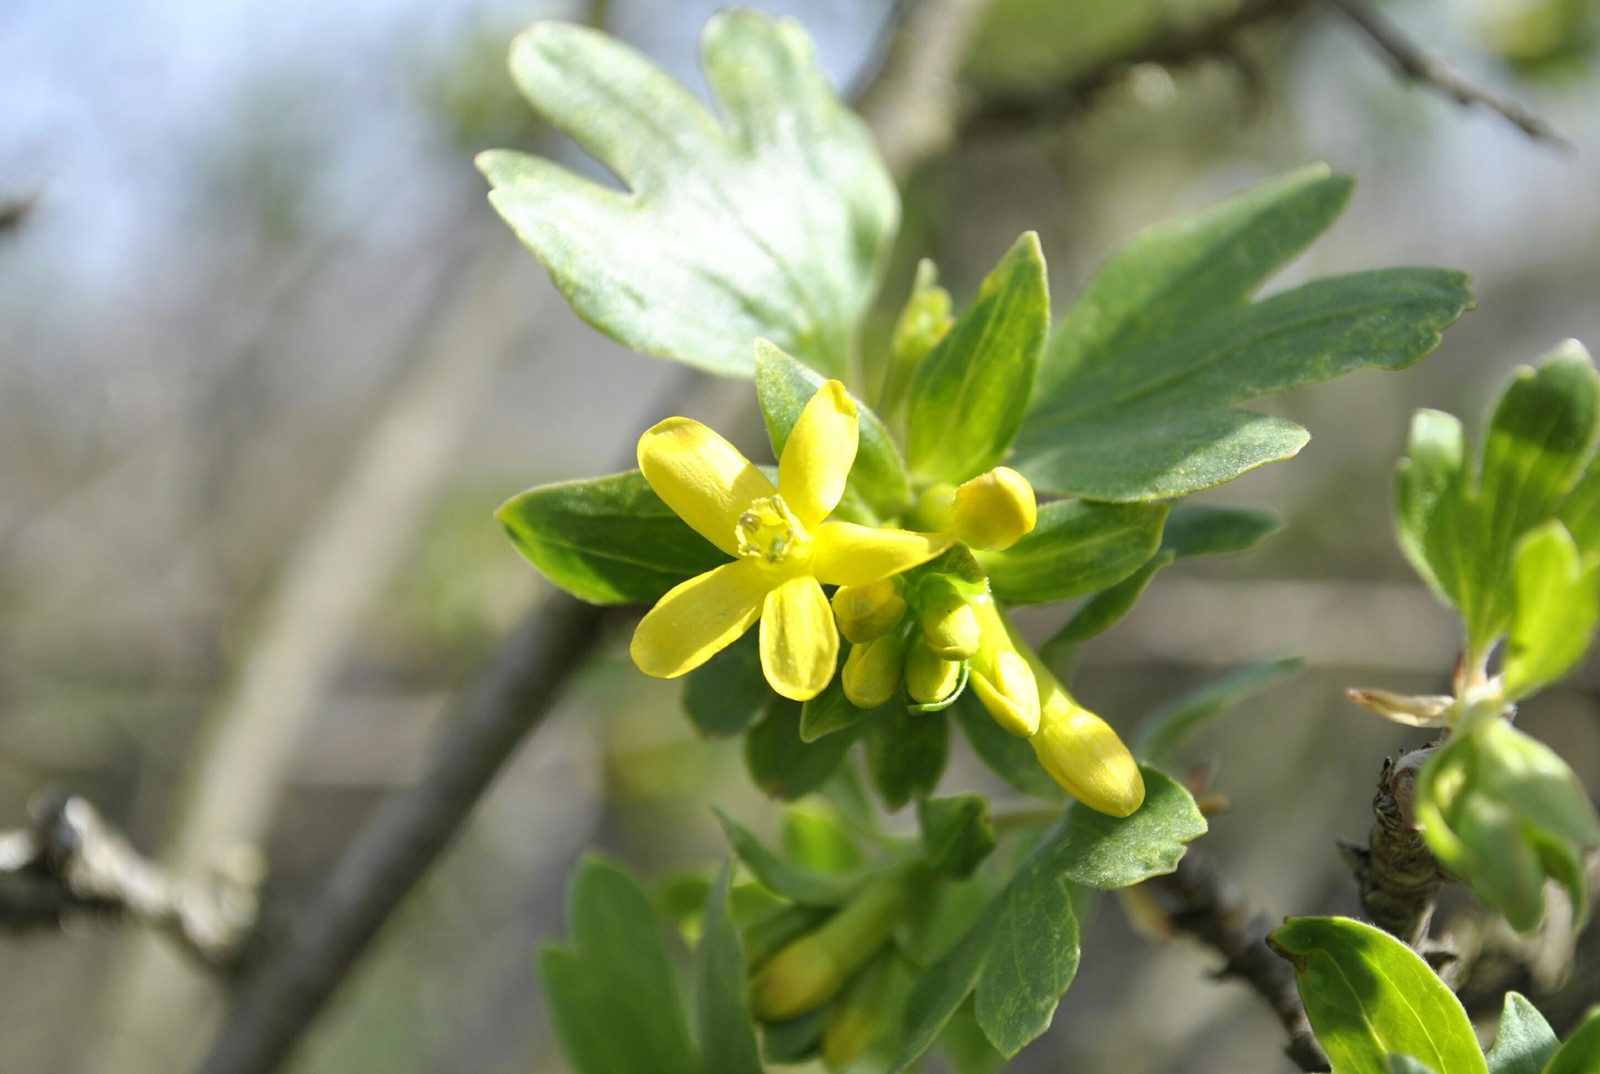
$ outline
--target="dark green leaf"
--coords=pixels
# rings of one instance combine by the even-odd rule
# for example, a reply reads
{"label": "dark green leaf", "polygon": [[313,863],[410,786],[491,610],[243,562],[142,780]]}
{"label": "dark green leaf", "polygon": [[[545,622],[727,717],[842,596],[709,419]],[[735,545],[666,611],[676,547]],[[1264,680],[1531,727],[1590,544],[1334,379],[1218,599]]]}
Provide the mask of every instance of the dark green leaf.
{"label": "dark green leaf", "polygon": [[[590,856],[580,866],[569,893],[570,947],[548,946],[540,952],[540,966],[555,1030],[569,1061],[580,1074],[635,1074],[646,1070],[663,1074],[701,1074],[701,1067],[690,1043],[660,926],[642,889],[627,873],[609,862]],[[627,1025],[628,1033],[617,1033],[617,1025]]]}
{"label": "dark green leaf", "polygon": [[1004,552],[978,554],[997,597],[1010,603],[1041,603],[1079,596],[1111,586],[1135,572],[1157,552],[1168,507],[1164,504],[1114,504],[1068,499],[1042,505],[1034,530]]}
{"label": "dark green leaf", "polygon": [[695,954],[696,1018],[704,1070],[725,1074],[763,1074],[752,1020],[746,999],[745,962],[738,935],[728,914],[731,863],[725,861],[706,900],[701,938]]}
{"label": "dark green leaf", "polygon": [[992,919],[985,918],[956,945],[927,968],[916,982],[907,1001],[905,1013],[905,1033],[900,1052],[885,1074],[900,1074],[909,1069],[938,1038],[945,1025],[975,987],[988,955],[993,926]]}
{"label": "dark green leaf", "polygon": [[1114,501],[1142,501],[1175,497],[1221,484],[1261,465],[1293,456],[1309,438],[1305,429],[1285,419],[1234,409],[1237,402],[1325,380],[1358,368],[1402,369],[1437,348],[1441,331],[1470,305],[1465,276],[1444,270],[1395,269],[1320,279],[1238,309],[1226,309],[1196,321],[1174,335],[1150,339],[1113,354],[1098,354],[1073,368],[1054,394],[1040,396],[1018,438],[1013,465],[1042,490]]}
{"label": "dark green leaf", "polygon": [[796,1064],[809,1061],[817,1056],[827,1011],[825,1006],[785,1022],[765,1024],[763,1030],[763,1054],[770,1064]]}
{"label": "dark green leaf", "polygon": [[860,887],[860,877],[819,872],[783,858],[767,848],[752,834],[718,810],[718,815],[733,851],[761,884],[801,906],[829,908],[840,906]]}
{"label": "dark green leaf", "polygon": [[937,1042],[937,1050],[944,1055],[957,1074],[993,1074],[1002,1066],[1004,1059],[993,1047],[977,1022],[972,1003],[964,1003],[951,1016]]}
{"label": "dark green leaf", "polygon": [[1600,1069],[1600,1011],[1591,1010],[1583,1021],[1554,1054],[1542,1074],[1591,1074]]}
{"label": "dark green leaf", "polygon": [[1559,1047],[1559,1041],[1547,1022],[1530,1001],[1517,992],[1507,992],[1502,1015],[1493,1044],[1486,1058],[1490,1074],[1541,1074],[1547,1062]]}
{"label": "dark green leaf", "polygon": [[627,185],[624,192],[584,179],[545,159],[497,149],[479,156],[495,207],[540,259],[581,317],[635,350],[674,358],[716,373],[750,376],[752,340],[761,335],[825,374],[843,375],[858,322],[872,299],[883,254],[896,226],[898,197],[862,123],[840,102],[816,64],[812,45],[797,23],[735,8],[712,17],[702,36],[703,65],[722,119],[637,52],[605,35],[570,23],[540,22],[516,39],[511,58],[512,75],[536,111],[585,148]]}
{"label": "dark green leaf", "polygon": [[836,674],[820,695],[803,703],[799,734],[803,741],[812,743],[836,732],[852,727],[877,712],[886,711],[889,706],[897,703],[893,700],[877,709],[862,709],[854,705],[844,693],[842,677]]}
{"label": "dark green leaf", "polygon": [[[859,429],[858,451],[850,472],[846,495],[859,497],[878,518],[900,514],[910,502],[910,491],[900,453],[884,424],[865,403],[851,396],[858,409]],[[756,340],[756,388],[775,457],[781,458],[789,434],[804,408],[827,378],[802,364],[765,339]]]}
{"label": "dark green leaf", "polygon": [[1157,769],[1141,766],[1146,791],[1143,805],[1127,818],[1116,818],[1074,803],[1062,821],[1037,847],[1033,856],[1047,870],[1090,888],[1117,889],[1172,872],[1186,850],[1186,844],[1206,832],[1207,824],[1187,790]]}
{"label": "dark green leaf", "polygon": [[998,726],[969,690],[949,710],[961,727],[974,751],[987,767],[1008,784],[1021,793],[1050,802],[1065,801],[1066,793],[1040,765],[1034,751],[1026,740],[1013,736]]}
{"label": "dark green leaf", "polygon": [[898,810],[914,797],[930,793],[937,784],[949,756],[949,723],[942,714],[914,714],[907,712],[903,694],[898,701],[882,708],[868,726],[867,745],[868,770],[874,787],[890,812]]}
{"label": "dark green leaf", "polygon": [[925,480],[959,483],[986,471],[1002,461],[1017,432],[1027,408],[1049,324],[1049,302],[1044,263],[1035,232],[1023,234],[982,284],[977,298],[918,367],[909,388],[907,415],[907,461],[912,471]]}
{"label": "dark green leaf", "polygon": [[727,563],[729,557],[694,531],[659,499],[638,471],[606,477],[542,486],[514,496],[495,512],[518,551],[553,582],[584,601],[600,604],[654,602],[678,583]]}
{"label": "dark green leaf", "polygon": [[1408,1055],[1445,1074],[1487,1074],[1487,1067],[1469,1019],[1455,996],[1423,959],[1402,942],[1372,926],[1345,918],[1294,917],[1272,934],[1268,943],[1295,966],[1297,984],[1313,1028],[1336,1071],[1383,1070],[1389,1054]]}
{"label": "dark green leaf", "polygon": [[918,816],[925,856],[930,866],[944,875],[960,878],[968,876],[994,849],[997,840],[989,816],[987,799],[976,793],[943,798],[926,798],[918,801]]}
{"label": "dark green leaf", "polygon": [[1071,984],[1079,962],[1079,923],[1075,913],[1073,884],[1037,851],[1012,880],[998,904],[987,956],[975,986],[975,1014],[986,1036],[1004,1057],[1010,1058],[1047,1029],[1063,994]]}
{"label": "dark green leaf", "polygon": [[775,698],[763,719],[745,735],[745,759],[752,781],[766,793],[774,797],[792,800],[820,787],[834,772],[857,737],[856,729],[848,729],[811,743],[804,742],[799,735],[802,704],[783,698]]}
{"label": "dark green leaf", "polygon": [[1171,764],[1176,760],[1175,753],[1195,731],[1242,700],[1273,686],[1299,671],[1303,662],[1299,657],[1288,657],[1240,668],[1188,692],[1151,713],[1141,724],[1134,753],[1153,765]]}
{"label": "dark green leaf", "polygon": [[686,675],[682,701],[686,711],[701,734],[712,738],[729,737],[743,733],[760,715],[774,697],[761,669],[757,631],[751,631]]}

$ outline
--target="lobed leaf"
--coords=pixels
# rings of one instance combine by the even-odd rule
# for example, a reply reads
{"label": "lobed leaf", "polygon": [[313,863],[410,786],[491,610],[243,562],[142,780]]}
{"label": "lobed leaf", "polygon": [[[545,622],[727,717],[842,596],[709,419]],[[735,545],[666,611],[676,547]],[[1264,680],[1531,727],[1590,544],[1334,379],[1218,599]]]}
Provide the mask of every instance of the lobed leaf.
{"label": "lobed leaf", "polygon": [[843,376],[851,359],[857,325],[869,305],[898,215],[898,195],[862,122],[840,101],[817,64],[812,44],[798,24],[743,8],[713,15],[701,36],[702,65],[717,102],[718,115],[639,53],[604,34],[566,22],[539,22],[516,39],[511,52],[512,76],[536,112],[577,142],[624,183],[625,192],[590,181],[546,159],[498,149],[480,155],[477,162],[493,188],[489,200],[540,260],[579,316],[631,348],[727,375],[752,375],[751,341],[761,335],[827,375]]}
{"label": "lobed leaf", "polygon": [[728,557],[687,525],[660,500],[637,470],[612,476],[541,486],[512,497],[495,512],[518,551],[557,586],[592,604],[654,603],[675,585],[728,562]]}
{"label": "lobed leaf", "polygon": [[1026,411],[1049,327],[1049,302],[1044,263],[1036,232],[1022,235],[983,282],[977,298],[917,367],[908,392],[906,426],[907,461],[912,471],[925,480],[960,483],[1000,463],[1016,435]]}
{"label": "lobed leaf", "polygon": [[1408,946],[1376,927],[1345,918],[1292,917],[1269,937],[1270,946],[1294,965],[1297,984],[1312,1026],[1332,1064],[1334,1074],[1360,1074],[1385,1069],[1390,1055],[1409,1056],[1435,1071],[1451,1074],[1487,1074],[1487,1067],[1470,1021],[1458,1000],[1427,963]]}

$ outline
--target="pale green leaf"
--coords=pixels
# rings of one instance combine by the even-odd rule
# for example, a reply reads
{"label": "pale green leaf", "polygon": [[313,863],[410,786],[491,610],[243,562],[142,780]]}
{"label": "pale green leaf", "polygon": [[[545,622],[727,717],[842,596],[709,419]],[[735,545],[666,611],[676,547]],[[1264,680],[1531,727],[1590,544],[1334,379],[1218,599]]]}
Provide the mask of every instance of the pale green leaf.
{"label": "pale green leaf", "polygon": [[883,255],[896,227],[899,198],[862,122],[842,104],[817,65],[812,44],[798,24],[743,8],[713,15],[702,36],[702,66],[717,100],[717,115],[638,52],[605,35],[571,23],[539,22],[518,37],[511,54],[512,77],[537,112],[583,147],[622,181],[626,191],[600,185],[543,158],[498,149],[479,156],[495,207],[548,269],[557,286],[584,319],[635,350],[674,358],[716,373],[751,376],[751,342],[760,335],[830,376],[848,369],[858,323],[873,297]]}
{"label": "pale green leaf", "polygon": [[[614,864],[590,856],[580,865],[567,898],[571,933],[570,947],[548,946],[540,952],[540,968],[555,1029],[565,1055],[579,1074],[635,1074],[646,1070],[663,1074],[701,1074],[701,1067],[688,1037],[674,976],[657,919],[643,890],[628,874]],[[616,1033],[617,1025],[628,1025],[628,1033]]]}
{"label": "pale green leaf", "polygon": [[1023,234],[983,283],[978,296],[918,367],[909,388],[906,420],[908,465],[915,474],[927,480],[959,483],[986,471],[1002,461],[1020,426],[1032,392],[1037,367],[1049,328],[1049,303],[1044,264],[1036,233]]}
{"label": "pale green leaf", "polygon": [[706,899],[700,940],[695,953],[696,1019],[704,1071],[720,1074],[763,1074],[752,1018],[746,998],[745,961],[739,937],[728,912],[731,864],[725,861]]}
{"label": "pale green leaf", "polygon": [[520,553],[555,584],[583,600],[598,604],[653,602],[679,583],[729,562],[727,556],[693,530],[658,498],[638,470],[613,476],[541,486],[515,496],[499,508],[495,515]]}
{"label": "pale green leaf", "polygon": [[1543,1074],[1593,1074],[1600,1069],[1600,1009],[1591,1008],[1584,1020],[1553,1055],[1544,1069]]}
{"label": "pale green leaf", "polygon": [[1297,984],[1314,1032],[1331,1061],[1334,1074],[1363,1074],[1384,1069],[1389,1055],[1411,1056],[1435,1071],[1451,1074],[1487,1074],[1487,1066],[1470,1021],[1458,1000],[1428,964],[1408,946],[1374,926],[1344,918],[1294,917],[1270,936],[1269,944],[1294,965]]}
{"label": "pale green leaf", "polygon": [[1400,1055],[1390,1054],[1386,1060],[1386,1069],[1389,1074],[1438,1074],[1431,1067],[1409,1055]]}
{"label": "pale green leaf", "polygon": [[1600,618],[1600,563],[1583,570],[1578,548],[1560,521],[1552,519],[1527,533],[1519,543],[1513,557],[1511,616],[1503,671],[1505,695],[1512,700],[1523,698],[1565,675],[1583,658]]}
{"label": "pale green leaf", "polygon": [[1508,992],[1505,997],[1503,1011],[1493,1044],[1486,1057],[1490,1074],[1541,1074],[1547,1062],[1559,1047],[1559,1041],[1547,1022],[1530,1001],[1517,992]]}

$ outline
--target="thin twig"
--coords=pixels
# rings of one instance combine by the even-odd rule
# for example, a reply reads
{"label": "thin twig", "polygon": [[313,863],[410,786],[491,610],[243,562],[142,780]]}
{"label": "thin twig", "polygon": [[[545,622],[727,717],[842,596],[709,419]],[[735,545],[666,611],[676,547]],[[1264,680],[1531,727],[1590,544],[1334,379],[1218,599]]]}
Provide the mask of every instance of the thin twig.
{"label": "thin twig", "polygon": [[136,852],[128,841],[105,822],[85,799],[52,791],[35,798],[28,827],[0,834],[0,926],[15,929],[61,924],[70,917],[124,915],[160,930],[196,959],[214,968],[223,965],[233,956],[256,921],[256,891],[262,872],[259,856],[242,856],[208,881],[174,878]]}
{"label": "thin twig", "polygon": [[36,192],[19,195],[10,195],[0,198],[0,235],[4,235],[17,229],[28,219],[38,203],[39,196]]}
{"label": "thin twig", "polygon": [[1386,57],[1399,76],[1431,86],[1464,106],[1481,106],[1497,113],[1531,137],[1570,149],[1572,144],[1533,111],[1472,81],[1441,58],[1427,52],[1412,42],[1392,23],[1362,0],[1322,0],[1361,30],[1377,50]]}
{"label": "thin twig", "polygon": [[1151,896],[1155,901],[1164,925],[1174,932],[1189,935],[1220,953],[1226,959],[1217,976],[1238,978],[1263,998],[1284,1027],[1289,1040],[1285,1052],[1301,1071],[1322,1072],[1331,1067],[1311,1028],[1296,985],[1293,968],[1270,949],[1265,940],[1272,927],[1265,915],[1251,912],[1238,888],[1222,876],[1212,864],[1192,852],[1184,856],[1173,873],[1147,881],[1134,890],[1132,897]]}

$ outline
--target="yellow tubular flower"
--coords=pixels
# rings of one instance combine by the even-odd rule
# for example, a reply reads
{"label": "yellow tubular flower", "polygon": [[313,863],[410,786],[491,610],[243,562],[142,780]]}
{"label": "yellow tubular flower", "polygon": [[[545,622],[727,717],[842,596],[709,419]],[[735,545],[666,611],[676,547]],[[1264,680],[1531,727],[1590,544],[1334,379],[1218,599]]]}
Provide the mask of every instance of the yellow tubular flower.
{"label": "yellow tubular flower", "polygon": [[1039,731],[1029,740],[1043,768],[1072,796],[1092,809],[1117,817],[1126,817],[1136,811],[1144,801],[1145,787],[1135,759],[1114,730],[1104,720],[1078,704],[1033,653],[1027,654],[1040,689],[1041,711]]}
{"label": "yellow tubular flower", "polygon": [[997,723],[1008,732],[1019,737],[1030,738],[1040,727],[1040,698],[1034,672],[1027,660],[1020,654],[991,596],[985,595],[970,602],[979,624],[981,639],[977,650],[970,659],[969,685]]}
{"label": "yellow tubular flower", "polygon": [[779,461],[777,487],[720,435],[699,422],[676,416],[660,423],[641,436],[638,449],[639,468],[656,494],[691,527],[735,560],[682,583],[667,593],[638,625],[629,651],[642,671],[658,678],[678,677],[697,667],[761,620],[760,650],[764,675],[778,694],[804,702],[820,693],[834,674],[839,642],[833,614],[821,585],[869,585],[929,560],[951,545],[951,537],[825,521],[841,498],[858,444],[857,408],[838,381],[828,381],[808,403],[790,433]]}

